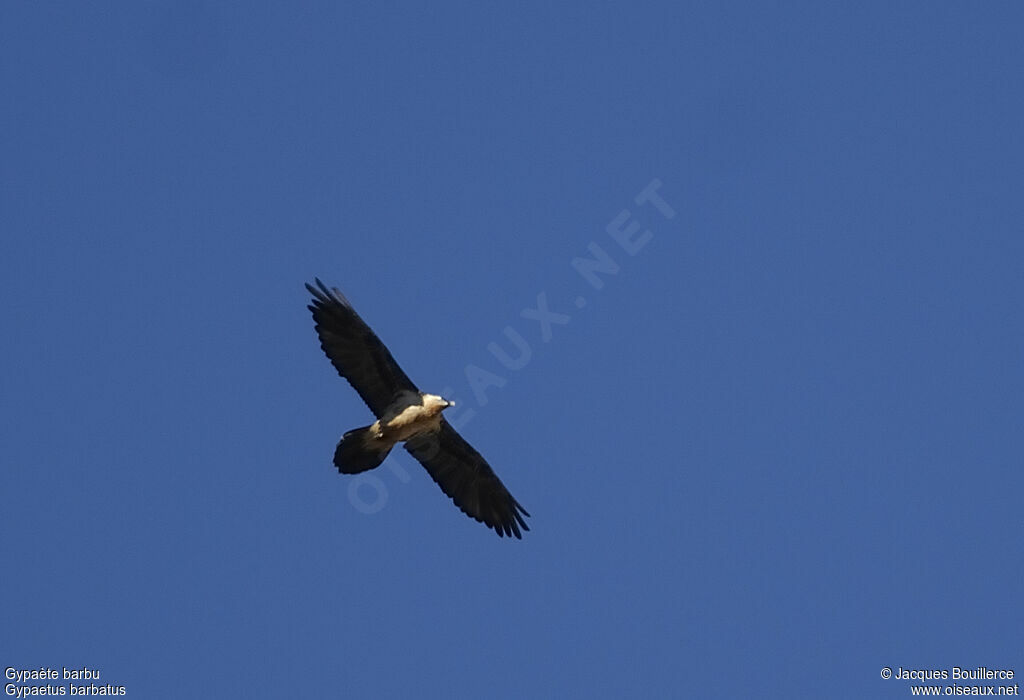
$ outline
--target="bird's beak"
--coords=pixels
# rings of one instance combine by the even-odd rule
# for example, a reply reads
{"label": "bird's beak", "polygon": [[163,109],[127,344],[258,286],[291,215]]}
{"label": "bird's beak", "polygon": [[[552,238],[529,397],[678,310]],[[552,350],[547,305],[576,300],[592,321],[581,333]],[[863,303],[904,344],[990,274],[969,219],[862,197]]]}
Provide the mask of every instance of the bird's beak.
{"label": "bird's beak", "polygon": [[450,400],[446,400],[446,408],[455,406],[455,402]]}

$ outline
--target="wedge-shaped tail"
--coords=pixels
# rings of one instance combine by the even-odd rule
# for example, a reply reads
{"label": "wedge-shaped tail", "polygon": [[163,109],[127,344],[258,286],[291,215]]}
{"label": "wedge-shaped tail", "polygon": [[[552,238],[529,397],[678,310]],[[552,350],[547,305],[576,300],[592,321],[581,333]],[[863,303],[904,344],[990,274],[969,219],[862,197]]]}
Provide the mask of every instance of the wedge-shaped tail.
{"label": "wedge-shaped tail", "polygon": [[370,470],[380,465],[391,451],[393,445],[387,445],[382,449],[373,437],[369,425],[346,432],[337,445],[334,457],[334,463],[341,473],[348,474],[355,474]]}

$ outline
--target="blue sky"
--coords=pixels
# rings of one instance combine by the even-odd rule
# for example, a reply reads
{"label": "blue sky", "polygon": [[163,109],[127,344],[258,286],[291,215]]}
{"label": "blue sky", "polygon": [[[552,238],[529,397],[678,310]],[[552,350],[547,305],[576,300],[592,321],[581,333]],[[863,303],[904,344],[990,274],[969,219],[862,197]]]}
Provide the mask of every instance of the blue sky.
{"label": "blue sky", "polygon": [[[910,682],[880,679],[880,668],[1012,668],[1021,661],[1023,330],[1021,7],[1014,3],[559,3],[221,3],[191,2],[4,3],[0,11],[0,225],[2,494],[0,664],[16,668],[94,667],[131,697],[906,697]],[[372,417],[318,349],[302,284],[317,275],[345,292],[421,388],[454,394],[466,435],[533,516],[523,542],[504,540],[462,515],[403,450],[361,483],[337,474],[330,461],[338,435]],[[596,289],[572,261],[596,257],[594,245],[615,263]],[[512,370],[487,348],[515,352],[506,327],[529,344],[529,357]],[[540,297],[562,322],[545,326],[530,316]],[[629,252],[607,231],[632,225]],[[637,196],[651,185],[673,214]]]}

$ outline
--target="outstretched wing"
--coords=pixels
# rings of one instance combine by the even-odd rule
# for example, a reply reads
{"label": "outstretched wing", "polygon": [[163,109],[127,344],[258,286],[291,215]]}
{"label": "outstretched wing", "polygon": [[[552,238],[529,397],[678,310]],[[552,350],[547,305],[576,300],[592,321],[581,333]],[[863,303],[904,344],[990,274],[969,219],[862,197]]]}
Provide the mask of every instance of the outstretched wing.
{"label": "outstretched wing", "polygon": [[405,443],[405,449],[424,466],[434,480],[464,513],[494,529],[499,536],[514,536],[521,539],[521,530],[530,530],[522,517],[530,515],[508,491],[485,460],[443,417],[440,431],[416,436]]}
{"label": "outstretched wing", "polygon": [[346,379],[379,419],[400,391],[418,392],[417,388],[400,367],[385,346],[337,288],[329,289],[317,278],[315,287],[309,284],[304,285],[314,298],[308,307],[312,313],[322,348],[340,375]]}

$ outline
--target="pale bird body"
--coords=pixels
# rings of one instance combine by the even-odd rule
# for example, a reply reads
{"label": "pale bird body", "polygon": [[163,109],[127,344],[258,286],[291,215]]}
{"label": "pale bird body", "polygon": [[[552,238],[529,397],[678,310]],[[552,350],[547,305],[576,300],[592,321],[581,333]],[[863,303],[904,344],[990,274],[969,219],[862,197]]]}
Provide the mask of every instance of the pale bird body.
{"label": "pale bird body", "polygon": [[382,443],[389,443],[388,448],[398,442],[403,442],[417,435],[438,431],[441,426],[441,412],[446,408],[455,404],[437,395],[404,392],[370,428],[374,438]]}

